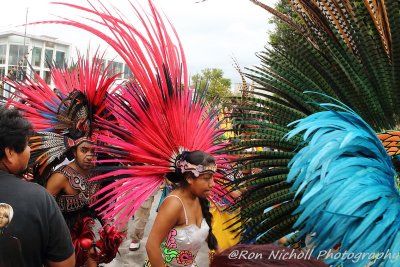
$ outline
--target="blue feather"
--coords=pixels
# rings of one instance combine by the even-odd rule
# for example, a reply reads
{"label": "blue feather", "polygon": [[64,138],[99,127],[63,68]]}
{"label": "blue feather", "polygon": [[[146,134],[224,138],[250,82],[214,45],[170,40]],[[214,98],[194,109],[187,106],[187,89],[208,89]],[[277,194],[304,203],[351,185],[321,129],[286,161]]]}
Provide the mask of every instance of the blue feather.
{"label": "blue feather", "polygon": [[[300,227],[300,234],[317,233],[312,241],[315,245],[316,251],[332,249],[335,244],[341,243],[340,251],[371,253],[376,253],[390,251],[393,255],[400,252],[400,196],[395,184],[395,171],[390,158],[372,128],[357,115],[353,110],[337,101],[337,104],[328,103],[320,104],[326,111],[313,114],[292,124],[295,128],[286,135],[287,140],[301,133],[304,141],[305,145],[296,155],[289,164],[288,182],[293,182],[292,190],[296,191],[296,196],[302,194],[301,203],[294,213],[301,213],[294,227]],[[326,261],[336,266],[340,263],[344,266],[362,266],[370,262],[367,258],[361,260],[356,263],[349,259],[338,260],[330,259]],[[383,263],[389,267],[387,259],[378,259],[376,264]]]}

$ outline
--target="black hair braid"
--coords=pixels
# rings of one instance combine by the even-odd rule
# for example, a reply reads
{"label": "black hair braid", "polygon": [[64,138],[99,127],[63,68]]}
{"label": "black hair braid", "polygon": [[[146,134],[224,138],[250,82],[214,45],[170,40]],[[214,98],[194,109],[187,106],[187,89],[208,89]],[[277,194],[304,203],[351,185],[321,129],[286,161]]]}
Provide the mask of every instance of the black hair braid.
{"label": "black hair braid", "polygon": [[212,231],[212,215],[209,209],[209,203],[208,199],[204,198],[199,198],[200,203],[202,211],[203,216],[205,219],[209,227],[209,234],[207,240],[208,245],[209,249],[213,250],[217,248],[218,244],[217,240],[215,236]]}

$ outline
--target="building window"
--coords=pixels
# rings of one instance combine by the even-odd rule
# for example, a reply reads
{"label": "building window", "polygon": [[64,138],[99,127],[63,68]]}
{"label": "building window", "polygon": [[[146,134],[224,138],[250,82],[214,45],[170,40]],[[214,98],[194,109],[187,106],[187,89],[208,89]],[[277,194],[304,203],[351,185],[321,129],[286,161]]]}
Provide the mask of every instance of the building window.
{"label": "building window", "polygon": [[27,72],[27,68],[25,67],[23,68],[19,68],[17,72],[17,80],[21,81],[25,81]]}
{"label": "building window", "polygon": [[132,77],[133,75],[127,64],[125,64],[124,73],[124,79],[128,79]]}
{"label": "building window", "polygon": [[5,67],[0,67],[0,77],[4,77],[5,75]]}
{"label": "building window", "polygon": [[41,60],[42,49],[37,47],[34,47],[32,51],[32,64],[33,66],[40,67],[40,66],[42,59]]}
{"label": "building window", "polygon": [[23,81],[25,80],[27,68],[25,67],[19,67],[15,65],[9,65],[8,68],[8,74],[10,75],[10,79],[14,80]]}
{"label": "building window", "polygon": [[31,71],[31,75],[30,78],[35,81],[37,82],[37,78],[36,77],[38,76],[35,76],[35,72],[40,78],[40,70],[36,69],[32,69]]}
{"label": "building window", "polygon": [[48,63],[52,64],[53,60],[53,49],[45,49],[45,58],[46,64],[45,64],[47,68],[51,68],[50,67]]}
{"label": "building window", "polygon": [[60,68],[64,67],[65,63],[65,52],[60,51],[56,51],[56,56],[55,63],[56,67],[59,67]]}
{"label": "building window", "polygon": [[50,71],[45,71],[44,74],[43,80],[48,84],[50,84],[51,80],[51,76]]}
{"label": "building window", "polygon": [[27,52],[27,48],[25,45],[25,50],[23,45],[10,45],[9,55],[9,59],[8,64],[11,65],[18,65],[18,61],[23,60],[24,60],[24,64],[26,67],[27,63],[25,59],[24,58],[24,57]]}
{"label": "building window", "polygon": [[10,92],[9,94],[10,90],[12,93],[14,90],[9,84],[5,83],[4,85],[4,89],[2,93],[3,97],[8,98],[10,97]]}
{"label": "building window", "polygon": [[5,64],[6,60],[6,51],[7,45],[3,44],[5,45],[0,45],[0,64]]}
{"label": "building window", "polygon": [[116,62],[112,62],[111,65],[111,70],[110,74],[113,75],[120,74],[122,73],[123,63]]}

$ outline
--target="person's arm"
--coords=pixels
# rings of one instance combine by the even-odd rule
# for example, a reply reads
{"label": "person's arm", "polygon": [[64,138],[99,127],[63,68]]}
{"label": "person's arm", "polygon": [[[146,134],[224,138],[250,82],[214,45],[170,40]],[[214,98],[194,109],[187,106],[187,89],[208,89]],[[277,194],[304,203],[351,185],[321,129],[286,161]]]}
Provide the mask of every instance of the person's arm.
{"label": "person's arm", "polygon": [[46,185],[46,188],[51,195],[56,196],[64,189],[66,185],[67,179],[63,174],[56,172],[57,173],[53,173],[49,178]]}
{"label": "person's arm", "polygon": [[56,262],[48,261],[46,264],[47,267],[74,267],[75,265],[75,253],[73,253],[70,257],[65,260],[60,262]]}
{"label": "person's arm", "polygon": [[168,234],[171,229],[179,223],[180,218],[183,213],[183,209],[182,205],[180,201],[174,197],[170,197],[165,199],[160,208],[157,215],[146,244],[146,249],[148,257],[152,267],[161,267],[165,266],[162,256],[160,248],[161,244]]}

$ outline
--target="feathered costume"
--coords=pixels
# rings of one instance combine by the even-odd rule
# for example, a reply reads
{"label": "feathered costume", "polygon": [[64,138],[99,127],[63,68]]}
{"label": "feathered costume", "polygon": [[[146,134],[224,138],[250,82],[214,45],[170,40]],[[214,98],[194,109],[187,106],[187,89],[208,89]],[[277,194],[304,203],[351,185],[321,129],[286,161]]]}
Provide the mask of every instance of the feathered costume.
{"label": "feathered costume", "polygon": [[[227,152],[240,156],[237,170],[252,169],[253,173],[235,181],[234,185],[248,190],[231,208],[240,208],[240,214],[242,242],[259,243],[269,243],[293,232],[297,232],[296,237],[301,239],[309,233],[316,257],[322,251],[329,252],[319,258],[335,266],[364,266],[370,262],[375,266],[399,266],[400,238],[400,200],[397,175],[400,109],[399,87],[400,67],[400,6],[398,1],[382,1],[290,0],[291,18],[255,0],[251,0],[286,21],[290,29],[287,34],[283,34],[282,40],[258,55],[262,62],[260,66],[249,70],[246,76],[257,84],[252,97],[246,97],[231,115],[235,129],[241,135],[232,142]],[[269,148],[259,152],[245,149],[259,146]]]}
{"label": "feathered costume", "polygon": [[[218,139],[223,132],[219,129],[219,124],[216,107],[209,103],[205,103],[204,98],[188,86],[188,72],[182,47],[172,25],[164,23],[164,19],[154,6],[152,2],[148,1],[150,13],[131,4],[137,23],[131,24],[115,9],[116,16],[103,5],[98,9],[92,4],[90,8],[64,3],[58,3],[84,12],[98,18],[82,22],[67,19],[59,21],[47,21],[43,23],[58,23],[70,25],[83,29],[96,35],[106,41],[124,59],[134,76],[126,83],[117,88],[116,94],[109,97],[108,102],[112,109],[112,113],[119,125],[101,119],[101,122],[112,135],[99,135],[98,139],[108,145],[101,149],[116,159],[106,160],[125,164],[124,168],[115,170],[94,178],[95,180],[120,178],[98,192],[105,194],[106,200],[98,209],[105,218],[113,221],[115,225],[125,224],[141,204],[160,187],[167,173],[175,171],[177,156],[183,151],[201,150],[215,157],[218,168],[224,167],[229,157],[218,152],[226,145]],[[212,199],[217,199],[225,194],[222,175],[217,173],[216,178],[217,185],[214,187]]]}
{"label": "feathered costume", "polygon": [[[32,123],[36,134],[30,138],[31,153],[30,164],[34,171],[34,175],[38,182],[44,185],[55,166],[64,160],[72,148],[85,141],[96,142],[95,137],[101,131],[98,124],[98,117],[108,117],[106,110],[106,96],[117,75],[111,75],[109,68],[101,70],[102,57],[96,52],[93,60],[85,59],[78,54],[78,61],[75,67],[68,69],[51,66],[52,79],[55,86],[54,90],[34,72],[34,80],[28,77],[23,81],[6,80],[16,90],[8,100],[8,104],[16,107],[21,110],[26,118]],[[81,266],[86,262],[88,255],[87,251],[91,248],[95,241],[95,236],[92,229],[94,223],[93,219],[98,217],[89,207],[94,201],[93,196],[99,189],[99,184],[90,181],[69,166],[64,166],[54,171],[64,174],[71,185],[78,193],[74,195],[68,195],[61,193],[55,197],[70,229],[73,242],[75,246],[76,258],[76,266]],[[115,257],[122,240],[121,235],[112,227],[106,225],[101,229],[100,238],[96,243],[94,259],[99,263],[109,262]],[[43,180],[38,178],[43,176]]]}

